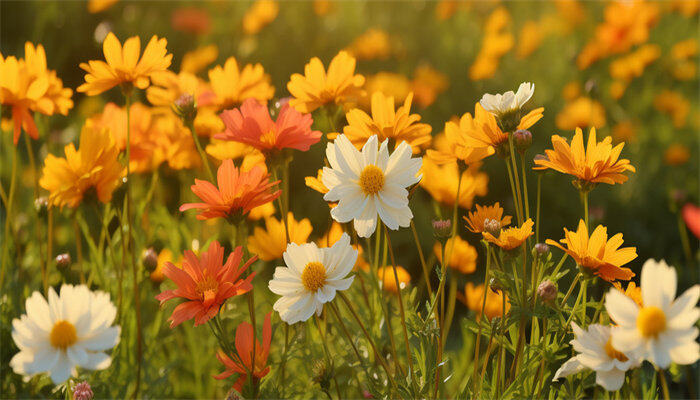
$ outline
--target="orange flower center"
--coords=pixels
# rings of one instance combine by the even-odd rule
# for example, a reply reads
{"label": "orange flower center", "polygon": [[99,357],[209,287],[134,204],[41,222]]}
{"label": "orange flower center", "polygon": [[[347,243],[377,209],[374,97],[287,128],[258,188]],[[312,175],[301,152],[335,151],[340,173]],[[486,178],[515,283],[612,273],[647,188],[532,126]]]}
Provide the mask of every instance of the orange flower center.
{"label": "orange flower center", "polygon": [[267,147],[274,147],[276,143],[277,139],[277,136],[275,131],[273,130],[269,130],[271,131],[266,132],[261,135],[259,139],[261,143],[265,145]]}
{"label": "orange flower center", "polygon": [[360,175],[359,182],[360,187],[364,194],[369,195],[375,195],[383,188],[385,181],[384,173],[380,168],[374,165],[367,165],[362,171]]}
{"label": "orange flower center", "polygon": [[660,308],[653,306],[648,306],[641,309],[638,315],[636,322],[637,327],[643,337],[647,338],[652,337],[657,337],[659,333],[663,332],[666,328],[666,317],[664,313]]}
{"label": "orange flower center", "polygon": [[606,342],[605,346],[605,350],[607,355],[611,358],[617,359],[618,360],[622,362],[628,361],[628,358],[622,353],[618,351],[612,346],[611,339],[610,339]]}
{"label": "orange flower center", "polygon": [[195,291],[204,303],[210,304],[215,298],[218,290],[218,282],[210,275],[206,274],[201,281],[197,282],[196,286]]}
{"label": "orange flower center", "polygon": [[73,324],[64,320],[62,320],[55,323],[50,333],[50,342],[53,347],[59,349],[64,350],[73,345],[77,340],[77,334],[76,329]]}
{"label": "orange flower center", "polygon": [[311,292],[315,292],[321,288],[325,285],[326,277],[326,270],[324,266],[319,262],[309,262],[305,267],[302,273],[301,279],[304,286],[307,290]]}

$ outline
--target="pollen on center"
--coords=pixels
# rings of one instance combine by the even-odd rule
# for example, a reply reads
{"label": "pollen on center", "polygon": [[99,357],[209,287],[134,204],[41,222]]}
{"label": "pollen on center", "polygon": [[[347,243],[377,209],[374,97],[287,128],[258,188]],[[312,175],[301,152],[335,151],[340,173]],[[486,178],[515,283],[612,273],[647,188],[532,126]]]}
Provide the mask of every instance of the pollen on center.
{"label": "pollen on center", "polygon": [[605,347],[605,351],[607,355],[611,358],[617,359],[618,360],[622,362],[628,361],[628,358],[622,353],[617,350],[612,346],[611,339],[610,339],[606,342]]}
{"label": "pollen on center", "polygon": [[64,350],[73,345],[77,340],[77,332],[75,327],[72,323],[62,320],[55,323],[50,333],[50,342],[53,347],[59,349]]}
{"label": "pollen on center", "polygon": [[314,261],[308,263],[305,267],[302,273],[301,278],[302,283],[307,290],[311,292],[315,292],[324,286],[326,281],[326,270],[322,263]]}
{"label": "pollen on center", "polygon": [[369,195],[373,195],[378,193],[383,187],[385,182],[385,178],[384,173],[380,168],[374,165],[367,165],[362,171],[360,175],[359,182],[360,187],[364,194]]}
{"label": "pollen on center", "polygon": [[666,317],[664,313],[660,308],[651,306],[641,308],[636,321],[637,328],[644,337],[657,337],[659,333],[663,332],[666,328]]}

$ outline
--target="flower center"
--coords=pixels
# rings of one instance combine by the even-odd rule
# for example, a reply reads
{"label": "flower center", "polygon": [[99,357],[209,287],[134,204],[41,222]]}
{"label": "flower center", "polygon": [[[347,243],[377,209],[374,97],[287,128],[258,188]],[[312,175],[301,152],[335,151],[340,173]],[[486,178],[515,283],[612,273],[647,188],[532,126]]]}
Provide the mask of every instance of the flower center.
{"label": "flower center", "polygon": [[652,306],[641,308],[636,321],[637,328],[644,337],[657,337],[659,333],[663,332],[666,328],[666,318],[664,313],[660,308]]}
{"label": "flower center", "polygon": [[259,138],[260,142],[269,147],[274,147],[276,143],[276,133],[273,129],[269,131],[264,133]]}
{"label": "flower center", "polygon": [[302,273],[301,279],[304,286],[307,290],[311,292],[315,292],[321,288],[325,285],[326,277],[326,270],[324,266],[319,262],[309,262],[305,267]]}
{"label": "flower center", "polygon": [[206,274],[201,281],[197,282],[195,290],[196,294],[201,298],[203,302],[211,302],[216,296],[218,289],[218,282],[214,278],[207,274]]}
{"label": "flower center", "polygon": [[622,362],[628,361],[628,358],[622,353],[618,351],[612,346],[611,339],[610,339],[606,342],[605,347],[605,351],[607,355],[611,358],[616,359]]}
{"label": "flower center", "polygon": [[73,324],[64,320],[62,320],[55,323],[50,333],[50,342],[53,347],[59,349],[64,350],[73,345],[77,340],[77,334],[76,329]]}
{"label": "flower center", "polygon": [[360,187],[364,194],[368,195],[372,195],[376,194],[383,188],[385,181],[384,173],[380,168],[374,165],[367,165],[362,171],[359,180]]}

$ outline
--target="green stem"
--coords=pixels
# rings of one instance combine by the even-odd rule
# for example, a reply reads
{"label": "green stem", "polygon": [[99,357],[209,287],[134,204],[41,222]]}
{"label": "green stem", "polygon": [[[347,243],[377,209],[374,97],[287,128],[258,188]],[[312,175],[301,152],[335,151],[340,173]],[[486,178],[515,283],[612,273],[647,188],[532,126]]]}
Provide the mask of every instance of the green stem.
{"label": "green stem", "polygon": [[520,159],[521,163],[521,172],[523,180],[522,187],[523,185],[523,194],[525,214],[525,220],[530,219],[529,204],[528,187],[527,182],[527,178],[525,166],[525,160],[522,154]]}
{"label": "green stem", "polygon": [[587,229],[589,228],[589,211],[588,198],[588,194],[589,192],[584,190],[580,190],[580,195],[583,207],[584,215],[584,219]]}
{"label": "green stem", "polygon": [[211,181],[215,184],[216,180],[209,163],[208,158],[200,142],[197,134],[194,127],[194,119],[186,122],[187,127],[190,131],[195,144],[201,158],[203,164]]}
{"label": "green stem", "polygon": [[659,379],[661,383],[664,400],[669,400],[670,398],[669,390],[667,381],[663,370],[657,367],[656,370],[659,377]]}
{"label": "green stem", "polygon": [[432,289],[430,281],[430,277],[427,265],[418,236],[413,219],[412,218],[410,225],[415,243],[418,250],[420,260],[425,282],[428,290],[429,298],[432,297]]}
{"label": "green stem", "polygon": [[510,162],[506,160],[505,162],[506,164],[508,175],[509,180],[511,188],[511,191],[513,195],[514,205],[515,205],[516,217],[520,225],[521,223],[522,225],[522,216],[520,215],[520,211],[517,205],[518,201],[516,193],[516,187],[513,179],[513,175],[512,168]]}
{"label": "green stem", "polygon": [[511,134],[508,139],[509,143],[510,151],[510,160],[512,164],[512,169],[516,191],[513,196],[517,195],[516,200],[516,207],[519,211],[519,225],[522,225],[523,221],[524,221],[523,216],[524,216],[523,207],[522,196],[520,188],[520,181],[519,177],[515,151],[513,141],[513,135]]}
{"label": "green stem", "polygon": [[336,387],[336,393],[338,397],[338,400],[342,399],[339,386],[337,380],[335,376],[333,363],[332,363],[329,349],[326,340],[327,340],[326,333],[321,328],[318,316],[314,316],[314,320],[320,336],[321,336],[321,340],[323,349],[327,364]]}
{"label": "green stem", "polygon": [[11,222],[11,215],[13,215],[13,206],[16,183],[17,161],[18,157],[17,150],[17,146],[13,146],[13,159],[12,163],[10,187],[5,211],[5,221],[3,243],[2,247],[3,251],[2,260],[2,265],[0,273],[0,287],[3,287],[4,283],[5,275],[9,261],[9,242]]}
{"label": "green stem", "polygon": [[538,174],[537,179],[537,188],[536,211],[535,234],[536,240],[535,238],[536,243],[539,243],[540,221],[541,198],[541,186],[542,174]]}
{"label": "green stem", "polygon": [[[484,280],[484,293],[480,315],[483,319],[486,301],[486,296],[488,288],[490,268],[491,262],[491,255],[489,243],[485,241],[482,241],[485,247],[486,251],[486,255],[487,259]],[[482,323],[480,320],[476,339],[474,359],[474,368],[472,382],[472,389],[474,392],[474,385],[477,385],[477,381],[476,378],[479,361],[480,343],[482,328]],[[477,387],[481,386],[479,384]]]}

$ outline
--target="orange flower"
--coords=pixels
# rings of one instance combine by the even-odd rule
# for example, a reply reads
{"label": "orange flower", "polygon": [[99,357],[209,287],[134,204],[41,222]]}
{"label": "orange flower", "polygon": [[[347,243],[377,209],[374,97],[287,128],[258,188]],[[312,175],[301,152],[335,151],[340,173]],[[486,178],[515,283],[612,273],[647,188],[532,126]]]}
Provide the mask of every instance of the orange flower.
{"label": "orange flower", "polygon": [[580,219],[577,232],[573,232],[564,228],[565,238],[559,241],[567,246],[566,248],[553,240],[547,239],[546,243],[557,247],[569,254],[576,261],[578,265],[597,276],[609,282],[617,280],[630,280],[635,274],[629,269],[620,267],[633,260],[637,257],[636,248],[632,247],[620,248],[623,243],[622,233],[618,233],[608,240],[607,235],[607,228],[601,225],[597,226],[589,238],[586,223]]}
{"label": "orange flower", "polygon": [[[219,380],[225,379],[235,373],[239,374],[237,379],[233,386],[236,391],[242,392],[243,386],[248,379],[248,372],[252,371],[256,383],[270,372],[270,368],[267,364],[271,341],[271,313],[267,313],[265,317],[263,325],[263,334],[262,345],[255,337],[255,333],[252,325],[245,321],[238,325],[235,335],[235,347],[236,351],[235,360],[231,359],[225,352],[221,351],[217,352],[217,359],[225,366],[226,370],[220,374],[213,377]],[[255,366],[252,365],[253,353],[254,353]]]}
{"label": "orange flower", "polygon": [[467,229],[474,233],[480,233],[484,232],[484,220],[491,219],[497,221],[502,228],[508,226],[511,222],[511,216],[503,216],[504,209],[500,207],[498,201],[496,203],[490,206],[484,206],[476,205],[476,211],[472,211],[468,213],[468,216],[463,217],[467,224]]}
{"label": "orange flower", "polygon": [[242,258],[242,247],[237,247],[228,257],[225,264],[223,262],[224,250],[218,241],[213,241],[209,247],[208,251],[203,251],[198,258],[193,251],[185,251],[181,269],[169,262],[164,266],[163,273],[177,285],[177,289],[164,291],[156,296],[162,306],[166,301],[176,298],[182,298],[186,300],[175,308],[169,320],[172,328],[187,320],[194,319],[194,326],[201,325],[215,316],[225,301],[229,298],[246,293],[253,288],[251,281],[255,275],[253,271],[246,279],[238,279],[241,274],[255,261],[257,257],[252,257],[239,268]]}
{"label": "orange flower", "polygon": [[[481,128],[477,125],[477,121],[467,112],[457,121],[449,121],[445,123],[445,131],[444,136],[446,144],[442,149],[428,149],[426,155],[431,158],[438,164],[443,164],[458,161],[460,161],[468,165],[475,163],[493,154],[494,150],[493,146],[484,141],[476,141],[470,136],[470,132]],[[477,113],[484,112],[480,105],[477,103]],[[436,138],[436,145],[439,143]]]}
{"label": "orange flower", "polygon": [[[458,236],[456,236],[447,240],[445,246],[445,253],[449,259],[448,266],[464,274],[468,274],[472,273],[476,270],[477,250],[466,241]],[[439,262],[442,263],[442,251],[440,243],[434,243],[433,251]]]}
{"label": "orange flower", "polygon": [[302,114],[291,107],[287,104],[282,107],[276,120],[272,120],[268,108],[252,98],[244,101],[240,109],[226,110],[220,114],[226,128],[223,133],[215,135],[215,138],[240,142],[254,147],[265,154],[281,151],[286,148],[296,149],[302,151],[306,151],[321,138],[321,131],[311,131],[313,120],[310,114]]}
{"label": "orange flower", "polygon": [[674,166],[683,165],[688,161],[690,157],[690,153],[689,149],[685,145],[678,143],[672,143],[664,152],[664,161],[667,165]]}
{"label": "orange flower", "polygon": [[246,12],[242,22],[244,32],[250,35],[258,33],[263,28],[272,22],[277,16],[279,10],[279,6],[277,2],[273,0],[256,0]]}
{"label": "orange flower", "polygon": [[605,183],[609,184],[624,183],[629,178],[623,173],[627,171],[636,172],[628,159],[618,159],[625,143],[620,143],[613,148],[611,137],[606,137],[602,142],[597,142],[595,128],[591,128],[588,139],[587,148],[584,148],[582,130],[578,127],[570,146],[565,139],[557,135],[552,135],[553,150],[545,150],[547,159],[535,159],[535,170],[553,169],[562,173],[569,174],[586,183]]}
{"label": "orange flower", "polygon": [[567,103],[561,111],[556,115],[555,122],[558,129],[565,130],[570,130],[582,127],[595,127],[599,128],[606,125],[606,118],[605,111],[602,105],[597,101],[587,97],[580,97]]}
{"label": "orange flower", "polygon": [[[461,173],[456,163],[447,164],[442,166],[438,165],[429,158],[425,157],[421,169],[423,177],[419,183],[419,185],[426,190],[435,201],[449,207],[453,207],[457,196],[457,188],[459,185],[459,207],[467,209],[471,207],[476,196],[483,196],[487,195],[488,175],[480,171],[475,167],[465,170]],[[457,181],[461,179],[461,183]]]}
{"label": "orange flower", "polygon": [[700,239],[700,208],[693,204],[689,203],[683,206],[681,211],[683,219],[686,225],[696,237]]}
{"label": "orange flower", "polygon": [[273,97],[275,89],[270,83],[271,78],[264,70],[262,64],[247,64],[241,70],[237,61],[234,57],[229,57],[226,61],[223,67],[217,65],[208,71],[208,74],[211,86],[216,95],[215,102],[219,109],[226,109],[239,106],[246,99],[252,98],[264,103]]}
{"label": "orange flower", "polygon": [[[382,267],[377,269],[377,274],[382,284],[382,288],[387,291],[394,293],[398,293],[396,285],[396,280],[392,266]],[[402,290],[406,288],[410,282],[411,278],[410,274],[407,270],[400,266],[396,266],[396,273],[398,277],[399,283]]]}
{"label": "orange flower", "polygon": [[103,42],[103,50],[106,62],[98,60],[92,60],[87,63],[81,63],[79,67],[88,72],[85,76],[85,83],[78,87],[76,91],[83,92],[90,96],[97,95],[118,85],[133,85],[140,89],[145,89],[149,86],[151,74],[166,70],[171,64],[172,54],[167,54],[167,40],[154,35],[146,47],[143,54],[139,60],[140,48],[140,39],[137,35],[126,40],[123,47],[114,34],[110,32]]}
{"label": "orange flower", "polygon": [[[499,290],[495,293],[489,288],[485,289],[483,283],[475,287],[472,282],[468,282],[465,287],[465,291],[464,296],[458,293],[458,298],[466,304],[468,308],[476,313],[479,320],[483,306],[484,313],[489,320],[495,317],[502,317],[504,314],[503,299],[505,295],[505,313],[509,313],[510,305],[509,300],[503,292]],[[484,306],[484,295],[486,295],[486,302]]]}
{"label": "orange flower", "polygon": [[269,176],[261,166],[255,166],[249,171],[239,171],[230,159],[224,161],[218,169],[217,178],[218,188],[209,182],[195,179],[195,184],[191,186],[192,192],[201,199],[204,203],[188,203],[181,206],[180,211],[195,209],[201,210],[197,217],[201,220],[220,217],[234,220],[246,214],[252,209],[274,200],[281,194],[280,189],[272,193],[271,188],[280,182],[269,182]]}
{"label": "orange flower", "polygon": [[[462,136],[463,145],[466,147],[472,147],[481,148],[487,146],[493,146],[501,155],[501,151],[506,151],[503,147],[507,144],[508,138],[508,132],[504,133],[499,126],[494,114],[485,110],[479,102],[475,106],[474,118],[467,112],[460,121],[460,130],[464,130],[458,135]],[[542,118],[543,114],[544,108],[540,107],[531,111],[520,119],[517,129],[527,129]]]}
{"label": "orange flower", "polygon": [[622,284],[618,281],[613,282],[613,286],[635,302],[639,307],[643,307],[643,300],[641,291],[641,287],[637,287],[635,283],[630,281],[627,286],[625,290],[622,289]]}
{"label": "orange flower", "polygon": [[527,238],[533,235],[532,228],[534,223],[530,218],[520,227],[512,227],[501,230],[499,236],[495,238],[490,232],[482,232],[483,238],[505,250],[511,250],[517,248],[523,244]]}

